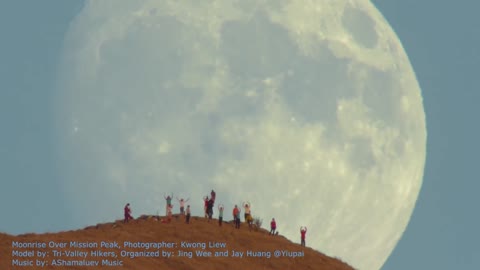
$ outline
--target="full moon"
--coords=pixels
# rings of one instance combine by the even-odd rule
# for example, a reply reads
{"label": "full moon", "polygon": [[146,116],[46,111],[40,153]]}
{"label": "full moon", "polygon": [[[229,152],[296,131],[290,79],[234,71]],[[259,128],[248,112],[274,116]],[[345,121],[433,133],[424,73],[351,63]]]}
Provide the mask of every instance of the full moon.
{"label": "full moon", "polygon": [[193,215],[203,216],[202,198],[214,188],[217,193],[217,202],[226,205],[226,220],[230,219],[233,206],[248,200],[252,205],[252,215],[262,219],[264,228],[275,218],[279,232],[295,242],[300,242],[299,226],[309,227],[305,244],[328,255],[337,257],[359,269],[380,269],[400,239],[409,221],[421,186],[426,155],[426,126],[421,91],[407,56],[398,38],[378,10],[368,0],[202,0],[105,1],[88,1],[72,23],[66,37],[58,79],[57,103],[59,151],[64,179],[65,204],[78,224],[85,225],[121,217],[124,204],[130,201],[134,215],[164,213],[164,195],[173,193],[175,197],[189,197]]}

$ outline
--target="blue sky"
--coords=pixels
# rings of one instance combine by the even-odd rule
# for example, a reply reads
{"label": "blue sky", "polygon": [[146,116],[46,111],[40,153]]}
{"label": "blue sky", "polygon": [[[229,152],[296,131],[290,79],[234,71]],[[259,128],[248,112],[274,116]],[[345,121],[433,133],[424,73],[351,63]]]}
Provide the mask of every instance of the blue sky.
{"label": "blue sky", "polygon": [[413,66],[423,92],[428,134],[426,166],[423,185],[411,220],[406,232],[383,269],[479,269],[480,262],[474,259],[480,254],[478,230],[480,223],[476,210],[479,202],[477,192],[479,187],[476,168],[477,160],[479,130],[475,120],[479,113],[478,98],[480,97],[478,83],[478,65],[480,58],[480,37],[478,33],[480,22],[476,11],[480,5],[478,1],[414,1],[410,0],[394,1],[374,1],[385,16],[400,38]]}
{"label": "blue sky", "polygon": [[[410,59],[422,89],[428,130],[427,156],[424,180],[415,211],[404,235],[383,268],[395,270],[412,269],[480,269],[480,262],[474,260],[480,254],[478,229],[480,225],[476,207],[479,203],[477,173],[476,167],[477,161],[479,129],[476,124],[476,116],[480,114],[477,104],[479,87],[477,81],[480,59],[480,23],[476,12],[480,6],[477,1],[395,0],[378,0],[374,2],[389,22],[399,37]],[[55,231],[76,228],[67,209],[56,203],[64,199],[59,186],[60,178],[57,174],[55,150],[56,142],[53,125],[53,91],[57,66],[65,32],[71,19],[81,9],[83,1],[53,1],[4,1],[0,3],[0,123],[1,127],[0,138],[0,202],[2,206],[2,218],[0,222],[0,231],[14,234],[37,231]]]}

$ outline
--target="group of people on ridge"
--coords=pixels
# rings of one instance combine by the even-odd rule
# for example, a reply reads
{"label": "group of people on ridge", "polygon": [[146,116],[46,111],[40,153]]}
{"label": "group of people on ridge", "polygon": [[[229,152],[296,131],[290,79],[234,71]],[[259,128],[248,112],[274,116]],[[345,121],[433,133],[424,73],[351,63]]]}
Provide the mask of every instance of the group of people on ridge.
{"label": "group of people on ridge", "polygon": [[[206,218],[208,218],[208,223],[212,219],[214,203],[215,203],[216,194],[213,189],[210,194],[210,199],[207,195],[203,198],[204,204],[204,213]],[[180,207],[180,214],[185,216],[185,222],[189,225],[191,215],[190,204],[185,208],[185,203],[189,201],[189,198],[185,199],[176,197]],[[251,202],[243,202],[242,205],[245,210],[244,215],[245,222],[249,225],[249,230],[252,230],[253,220],[251,212]],[[164,222],[170,222],[172,217],[172,212],[173,206],[172,202],[173,194],[164,197],[166,201],[166,214],[167,218]],[[237,205],[235,205],[232,211],[235,229],[240,229],[240,215],[241,211]],[[124,209],[124,223],[126,223],[133,218],[131,214],[130,203],[127,203]],[[302,226],[300,227],[301,241],[301,246],[305,246],[305,238],[308,227]],[[218,221],[220,227],[221,225],[222,227],[224,207],[223,203],[218,205],[219,215]],[[269,224],[271,229],[269,233],[271,235],[277,235],[276,229],[277,225],[274,217]]]}

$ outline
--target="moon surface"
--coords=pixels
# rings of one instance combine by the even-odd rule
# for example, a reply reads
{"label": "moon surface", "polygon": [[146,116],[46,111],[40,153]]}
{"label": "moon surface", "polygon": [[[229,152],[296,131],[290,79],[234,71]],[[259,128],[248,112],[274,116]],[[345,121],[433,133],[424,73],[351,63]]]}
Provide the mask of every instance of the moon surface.
{"label": "moon surface", "polygon": [[121,217],[124,203],[131,202],[134,215],[159,212],[165,205],[163,195],[173,192],[175,196],[189,197],[193,215],[202,215],[202,198],[215,188],[218,202],[227,206],[227,219],[234,204],[251,201],[253,215],[263,219],[263,226],[267,228],[272,217],[276,219],[279,232],[295,242],[300,242],[299,226],[308,226],[306,245],[342,260],[359,269],[380,269],[400,239],[409,221],[421,186],[426,155],[426,128],[421,92],[412,68],[400,42],[384,18],[369,1],[325,0],[310,1],[276,0],[183,0],[121,1],[88,1],[72,23],[66,37],[62,63],[58,75],[58,136],[66,204],[78,224],[85,225]]}

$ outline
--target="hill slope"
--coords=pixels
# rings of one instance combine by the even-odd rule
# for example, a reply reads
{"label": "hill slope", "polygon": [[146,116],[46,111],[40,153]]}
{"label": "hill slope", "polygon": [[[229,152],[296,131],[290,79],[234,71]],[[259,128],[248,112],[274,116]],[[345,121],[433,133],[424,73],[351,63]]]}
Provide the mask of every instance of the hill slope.
{"label": "hill slope", "polygon": [[[81,230],[40,234],[27,234],[15,236],[0,233],[0,269],[140,269],[144,270],[155,269],[225,269],[234,270],[257,269],[310,269],[314,270],[331,269],[345,270],[353,268],[338,260],[326,256],[308,247],[304,248],[280,235],[272,236],[264,229],[249,231],[248,226],[243,223],[238,231],[231,223],[224,223],[222,227],[218,226],[217,219],[210,222],[203,218],[192,217],[190,224],[186,224],[183,219],[174,219],[169,223],[163,223],[155,217],[143,216],[126,224],[119,221],[91,226]],[[102,242],[115,242],[119,243],[119,247],[110,247],[102,246]],[[94,251],[112,252],[96,257],[92,255]],[[69,246],[73,243],[90,245],[90,248]],[[160,243],[160,247],[151,247],[145,249],[149,243]],[[89,262],[99,264],[96,266],[79,266]],[[22,267],[17,265],[30,262],[33,266]],[[277,250],[284,254],[277,258],[274,254]],[[130,258],[130,255],[152,255],[149,257],[145,256]],[[123,265],[111,266],[106,265],[115,262]],[[44,258],[37,252],[46,252]],[[243,252],[243,257],[233,257]],[[66,254],[74,251],[78,252],[75,254]],[[131,242],[131,246],[127,247],[127,242]],[[139,254],[146,251],[151,254]],[[41,262],[47,263],[41,268]],[[44,243],[44,247],[37,243]],[[106,255],[112,255],[117,257],[110,257]],[[61,247],[64,242],[65,247]]]}

